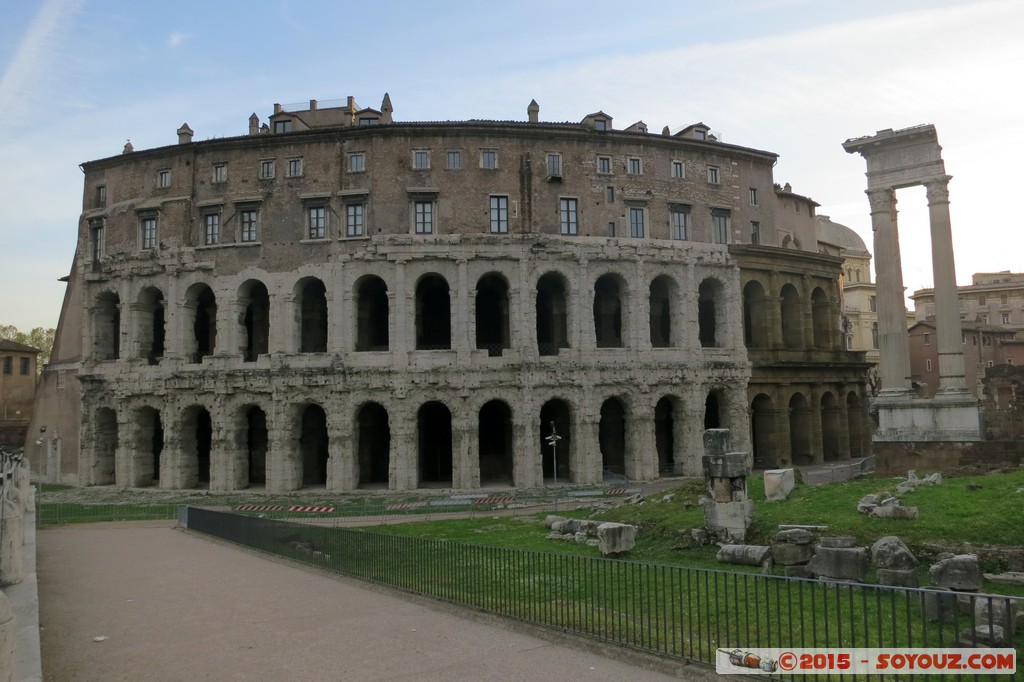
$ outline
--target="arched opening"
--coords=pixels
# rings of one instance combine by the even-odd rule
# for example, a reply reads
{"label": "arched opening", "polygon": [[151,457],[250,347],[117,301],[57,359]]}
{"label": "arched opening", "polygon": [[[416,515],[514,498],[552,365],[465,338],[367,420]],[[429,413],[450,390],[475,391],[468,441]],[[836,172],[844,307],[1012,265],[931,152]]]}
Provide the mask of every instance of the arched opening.
{"label": "arched opening", "polygon": [[417,417],[418,429],[418,452],[420,485],[431,484],[438,486],[451,486],[453,470],[453,453],[452,420],[450,411],[443,403],[432,401],[424,404],[419,408]]}
{"label": "arched opening", "polygon": [[698,334],[701,347],[718,347],[723,336],[719,328],[723,321],[724,316],[720,310],[723,288],[721,283],[714,279],[706,279],[700,283],[698,291]]}
{"label": "arched opening", "polygon": [[659,475],[668,475],[679,473],[677,463],[681,464],[675,450],[676,446],[675,434],[676,420],[675,416],[677,400],[669,396],[664,396],[658,402],[655,407],[654,421],[655,425],[655,442],[658,459],[658,469]]}
{"label": "arched opening", "polygon": [[138,409],[135,417],[136,431],[135,455],[136,459],[135,480],[131,483],[138,487],[150,486],[158,482],[160,478],[160,460],[164,444],[164,433],[160,413],[157,409],[146,406]]}
{"label": "arched opening", "polygon": [[502,484],[511,485],[513,481],[512,430],[512,411],[504,401],[492,400],[483,405],[479,413],[478,424],[480,484]]}
{"label": "arched opening", "polygon": [[745,345],[749,348],[768,348],[769,344],[768,329],[768,313],[766,295],[763,287],[758,281],[751,281],[743,288],[743,316]]}
{"label": "arched opening", "polygon": [[[555,481],[570,482],[572,474],[571,468],[572,454],[572,425],[570,408],[564,400],[552,399],[545,403],[540,410],[539,434],[542,457],[542,474],[545,481]],[[559,438],[552,443],[550,439],[552,432]]]}
{"label": "arched opening", "polygon": [[826,293],[820,288],[815,288],[812,294],[812,330],[814,347],[820,349],[829,349],[831,345],[831,333],[834,326],[831,316],[830,307]]}
{"label": "arched opening", "polygon": [[249,280],[240,287],[238,293],[238,303],[242,333],[240,337],[242,341],[240,351],[244,361],[249,362],[257,361],[259,355],[263,355],[269,352],[270,307],[267,287],[261,282],[257,280]]}
{"label": "arched opening", "polygon": [[790,431],[791,459],[793,465],[803,465],[812,464],[814,460],[811,443],[811,416],[807,400],[803,394],[797,393],[792,396],[789,404],[790,420],[789,419]]}
{"label": "arched opening", "polygon": [[326,288],[323,282],[316,278],[310,277],[299,281],[296,286],[297,292],[297,309],[299,313],[299,328],[300,336],[299,353],[322,353],[327,351],[328,331],[328,309],[326,297]]}
{"label": "arched opening", "polygon": [[821,398],[820,404],[822,431],[822,440],[823,456],[825,461],[838,461],[841,457],[840,426],[840,417],[838,405],[834,395],[830,392],[825,392]]}
{"label": "arched opening", "polygon": [[649,297],[649,329],[651,346],[655,348],[666,348],[672,346],[672,309],[671,302],[674,285],[667,276],[662,275],[654,279],[650,284]]}
{"label": "arched opening", "polygon": [[97,361],[117,360],[120,355],[120,300],[118,294],[111,292],[104,292],[98,296],[93,313],[94,329],[93,343],[94,347],[94,356]]}
{"label": "arched opening", "polygon": [[781,315],[783,344],[786,348],[797,349],[803,347],[802,319],[801,303],[799,294],[794,286],[787,283],[781,290]]}
{"label": "arched opening", "polygon": [[502,356],[502,350],[510,347],[509,309],[508,285],[504,278],[495,274],[487,274],[477,282],[475,306],[476,324],[476,348],[487,350],[489,356]]}
{"label": "arched opening", "polygon": [[852,458],[858,458],[866,456],[866,451],[864,447],[864,442],[865,430],[861,405],[859,397],[856,392],[852,391],[848,393],[846,402],[847,406],[847,412],[848,428],[850,444],[850,453]]}
{"label": "arched opening", "polygon": [[185,409],[181,424],[182,469],[181,484],[182,488],[193,488],[202,487],[210,482],[212,442],[212,420],[209,412],[204,406],[194,405]]}
{"label": "arched opening", "polygon": [[718,429],[723,428],[722,412],[720,402],[720,396],[719,391],[715,390],[709,392],[705,400],[704,423],[704,429]]}
{"label": "arched opening", "polygon": [[602,457],[602,467],[604,472],[621,476],[625,474],[626,426],[626,413],[624,403],[618,398],[613,397],[604,401],[600,411],[599,434],[599,445]]}
{"label": "arched opening", "polygon": [[385,408],[379,404],[370,402],[364,405],[359,411],[357,417],[358,458],[359,474],[359,487],[387,487],[389,482],[391,440],[388,414]]}
{"label": "arched opening", "polygon": [[192,309],[192,334],[189,340],[188,356],[193,363],[200,363],[204,357],[212,355],[215,351],[217,331],[216,327],[217,309],[216,299],[212,290],[208,285],[200,283],[191,286],[186,293],[186,308]]}
{"label": "arched opening", "polygon": [[611,275],[602,275],[595,283],[594,288],[593,310],[594,320],[595,340],[597,348],[623,348],[623,309],[620,283],[617,278]]}
{"label": "arched opening", "polygon": [[302,487],[322,486],[327,484],[327,466],[329,455],[329,439],[326,414],[323,408],[316,404],[309,404],[302,410],[301,417],[299,448],[302,465]]}
{"label": "arched opening", "polygon": [[443,350],[451,348],[451,323],[449,286],[444,278],[434,273],[421,278],[416,288],[416,350]]}
{"label": "arched opening", "polygon": [[137,315],[136,336],[138,343],[138,357],[147,359],[148,363],[152,365],[158,364],[165,352],[165,341],[166,337],[165,322],[165,310],[163,293],[157,287],[146,287],[140,292],[137,303]]}
{"label": "arched opening", "polygon": [[389,350],[389,304],[386,283],[378,276],[365,276],[356,283],[356,351],[361,352],[385,351]]}
{"label": "arched opening", "polygon": [[555,273],[547,273],[539,279],[537,286],[536,307],[536,330],[539,356],[557,355],[560,348],[568,348],[568,313],[567,288],[562,277]]}
{"label": "arched opening", "polygon": [[779,435],[775,430],[774,410],[771,398],[765,394],[758,394],[751,403],[751,440],[753,451],[754,465],[759,468],[770,468],[787,463],[780,461],[778,443]]}
{"label": "arched opening", "polygon": [[247,480],[249,485],[266,485],[266,459],[269,443],[266,413],[258,406],[253,405],[248,407],[245,414],[246,420],[246,434],[245,439],[246,457],[248,472]]}
{"label": "arched opening", "polygon": [[116,412],[112,408],[100,407],[95,412],[95,462],[93,480],[94,485],[110,485],[115,483],[116,469],[116,450],[118,442],[118,428]]}

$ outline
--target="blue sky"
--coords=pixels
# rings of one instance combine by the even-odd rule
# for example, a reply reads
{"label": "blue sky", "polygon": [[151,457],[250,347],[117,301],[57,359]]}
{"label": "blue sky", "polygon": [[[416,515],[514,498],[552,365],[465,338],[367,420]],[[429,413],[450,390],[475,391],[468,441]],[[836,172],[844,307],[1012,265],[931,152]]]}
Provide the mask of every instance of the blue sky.
{"label": "blue sky", "polygon": [[[75,244],[82,189],[81,162],[118,154],[128,138],[137,149],[174,144],[176,128],[188,121],[198,140],[244,134],[253,111],[265,121],[274,104],[355,97],[361,106],[379,107],[384,92],[390,92],[397,120],[525,119],[529,100],[539,101],[542,121],[579,120],[590,111],[605,110],[620,128],[642,119],[654,130],[704,121],[727,142],[780,154],[774,178],[822,204],[819,211],[857,230],[872,247],[863,159],[844,153],[841,142],[883,129],[935,123],[950,181],[950,196],[959,283],[968,283],[973,271],[1024,270],[1024,230],[1011,198],[1021,193],[1016,161],[1024,152],[1024,121],[1019,73],[1024,63],[1024,4],[1014,0],[862,0],[856,3],[797,0],[615,3],[520,0],[514,3],[444,1],[359,3],[334,0],[159,3],[113,0],[49,0],[7,2],[0,28],[0,198],[0,324],[55,327]],[[910,290],[931,285],[926,199],[922,187],[898,193],[905,282]]]}

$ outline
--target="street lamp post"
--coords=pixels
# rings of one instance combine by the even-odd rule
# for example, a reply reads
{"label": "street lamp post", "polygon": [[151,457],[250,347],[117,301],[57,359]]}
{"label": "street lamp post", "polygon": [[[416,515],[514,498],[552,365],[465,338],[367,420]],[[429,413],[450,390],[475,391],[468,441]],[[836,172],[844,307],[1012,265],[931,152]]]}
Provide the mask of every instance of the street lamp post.
{"label": "street lamp post", "polygon": [[550,421],[551,429],[551,433],[544,439],[552,446],[553,462],[553,483],[557,483],[557,443],[562,437],[557,434],[554,421]]}

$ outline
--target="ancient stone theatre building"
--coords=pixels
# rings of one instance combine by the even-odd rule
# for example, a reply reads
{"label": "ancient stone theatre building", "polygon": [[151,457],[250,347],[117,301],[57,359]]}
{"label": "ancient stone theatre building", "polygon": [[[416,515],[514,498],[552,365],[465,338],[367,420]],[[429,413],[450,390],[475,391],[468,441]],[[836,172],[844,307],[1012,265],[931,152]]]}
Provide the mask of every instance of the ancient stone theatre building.
{"label": "ancient stone theatre building", "polygon": [[[776,230],[779,199],[772,175],[776,154],[718,142],[704,124],[653,134],[640,122],[619,130],[603,111],[570,123],[542,123],[533,102],[526,121],[397,122],[387,95],[379,110],[359,108],[353,100],[276,107],[266,124],[252,115],[246,136],[196,141],[186,124],[172,145],[84,163],[85,187],[78,246],[58,336],[66,356],[54,360],[76,401],[61,432],[78,442],[48,477],[82,485],[294,489],[538,487],[550,482],[597,483],[610,473],[636,479],[700,471],[701,433],[708,427],[732,428],[735,450],[750,450],[748,383],[753,371],[745,343],[741,266],[730,245],[755,243],[780,253],[785,236]],[[838,327],[837,259],[814,262],[821,286],[800,285],[794,301],[821,328]],[[815,342],[839,345],[831,330]],[[544,439],[556,431],[557,451]]]}

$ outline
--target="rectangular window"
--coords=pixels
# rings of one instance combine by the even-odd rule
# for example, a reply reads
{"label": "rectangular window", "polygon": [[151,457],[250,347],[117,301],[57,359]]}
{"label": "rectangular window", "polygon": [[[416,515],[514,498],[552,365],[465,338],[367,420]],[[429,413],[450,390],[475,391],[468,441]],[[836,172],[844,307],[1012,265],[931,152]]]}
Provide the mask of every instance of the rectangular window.
{"label": "rectangular window", "polygon": [[1003,313],[1001,317],[1002,321],[1002,324],[1009,324],[1010,320],[1010,318],[1009,314],[1005,313]]}
{"label": "rectangular window", "polygon": [[364,211],[365,205],[362,203],[351,203],[346,205],[346,235],[349,237],[356,237],[363,236],[364,232]]}
{"label": "rectangular window", "polygon": [[672,161],[671,166],[671,177],[676,178],[684,178],[684,166],[682,161]]}
{"label": "rectangular window", "polygon": [[220,243],[220,213],[204,214],[204,225],[205,229],[204,242],[205,245],[212,245]]}
{"label": "rectangular window", "polygon": [[1001,294],[1000,297],[1000,301],[1001,305],[1007,305],[1008,303],[1008,294]]}
{"label": "rectangular window", "polygon": [[846,339],[846,349],[848,350],[852,350],[853,342],[853,340],[851,336],[847,336]]}
{"label": "rectangular window", "polygon": [[932,363],[931,359],[926,359],[926,371],[930,372],[931,370],[932,372]]}
{"label": "rectangular window", "polygon": [[640,158],[632,157],[627,160],[627,169],[629,174],[638,175],[642,173],[642,163]]}
{"label": "rectangular window", "polygon": [[289,119],[284,120],[279,120],[274,122],[274,133],[287,133],[292,132],[293,128],[293,122]]}
{"label": "rectangular window", "polygon": [[272,179],[275,175],[275,164],[274,160],[262,160],[260,163],[260,173],[259,175],[260,179]]}
{"label": "rectangular window", "polygon": [[241,239],[242,242],[254,242],[258,241],[258,210],[254,209],[244,209],[240,211]]}
{"label": "rectangular window", "polygon": [[288,160],[287,172],[288,177],[298,177],[303,175],[303,158],[294,158]]}
{"label": "rectangular window", "polygon": [[480,155],[480,167],[486,169],[493,169],[497,168],[497,150],[485,149],[487,150],[481,150]]}
{"label": "rectangular window", "polygon": [[429,169],[430,167],[430,154],[429,150],[413,150],[413,168],[418,170]]}
{"label": "rectangular window", "polygon": [[605,174],[612,174],[612,162],[611,157],[605,156],[598,156],[598,173]]}
{"label": "rectangular window", "polygon": [[869,298],[869,307],[871,312],[877,312],[877,299],[874,295]]}
{"label": "rectangular window", "polygon": [[978,298],[978,304],[979,306],[983,306],[987,305],[987,299],[985,295],[979,295]]}
{"label": "rectangular window", "polygon": [[107,194],[105,185],[97,185],[95,193],[95,203],[97,207],[101,207],[105,206]]}
{"label": "rectangular window", "polygon": [[13,373],[13,357],[9,356],[4,356],[3,371],[4,375],[9,375]]}
{"label": "rectangular window", "polygon": [[57,372],[56,387],[58,390],[62,390],[65,388],[66,384],[65,374],[63,370],[60,370]]}
{"label": "rectangular window", "polygon": [[607,232],[609,237],[616,237],[616,223],[613,221],[609,221],[607,224]]}
{"label": "rectangular window", "polygon": [[643,238],[645,233],[644,218],[644,208],[632,207],[629,209],[630,225],[630,236],[633,238]]}
{"label": "rectangular window", "polygon": [[227,163],[218,163],[213,165],[212,172],[212,183],[222,183],[227,181]]}
{"label": "rectangular window", "polygon": [[30,371],[30,359],[26,357],[22,357],[20,360],[20,375],[28,375]]}
{"label": "rectangular window", "polygon": [[157,176],[157,188],[166,188],[170,187],[171,183],[171,171],[167,169],[163,169],[158,171]]}
{"label": "rectangular window", "polygon": [[562,158],[561,154],[555,153],[549,153],[547,156],[547,175],[550,177],[562,177]]}
{"label": "rectangular window", "polygon": [[760,244],[760,223],[756,221],[751,221],[751,241],[750,243],[755,245]]}
{"label": "rectangular window", "polygon": [[508,232],[508,196],[491,196],[489,209],[490,223],[490,233],[496,233],[503,234]]}
{"label": "rectangular window", "polygon": [[606,189],[606,198],[608,203],[614,203],[615,199],[615,188],[612,186],[608,186]]}
{"label": "rectangular window", "polygon": [[689,212],[681,208],[675,208],[670,210],[671,239],[676,240],[688,240],[688,224]]}
{"label": "rectangular window", "polygon": [[924,345],[930,345],[930,335],[926,333],[924,334],[923,335],[923,341]]}
{"label": "rectangular window", "polygon": [[146,216],[141,218],[140,222],[141,238],[140,240],[142,249],[152,249],[157,246],[158,234],[158,225],[156,216]]}
{"label": "rectangular window", "polygon": [[359,153],[353,153],[348,156],[348,171],[353,173],[358,172],[364,172],[366,167],[365,162],[365,154],[361,152]]}
{"label": "rectangular window", "polygon": [[571,198],[560,198],[560,234],[565,235],[578,235],[578,204],[577,199]]}
{"label": "rectangular window", "polygon": [[414,226],[416,234],[433,234],[433,201],[416,201],[414,204]]}
{"label": "rectangular window", "polygon": [[94,222],[90,227],[91,253],[93,262],[98,262],[105,256],[105,227],[102,220]]}
{"label": "rectangular window", "polygon": [[596,131],[603,131],[607,130],[607,121],[604,119],[594,119],[594,126]]}
{"label": "rectangular window", "polygon": [[712,234],[713,242],[717,244],[727,244],[729,232],[729,214],[722,211],[713,211],[712,216]]}
{"label": "rectangular window", "polygon": [[307,235],[308,239],[322,239],[326,238],[327,220],[326,206],[314,206],[308,208],[308,230]]}
{"label": "rectangular window", "polygon": [[447,153],[447,168],[452,169],[461,169],[463,166],[462,154],[461,150],[449,150]]}
{"label": "rectangular window", "polygon": [[709,166],[707,169],[707,179],[708,183],[715,184],[719,184],[719,167]]}
{"label": "rectangular window", "polygon": [[758,193],[756,188],[749,188],[749,202],[751,206],[758,206]]}

